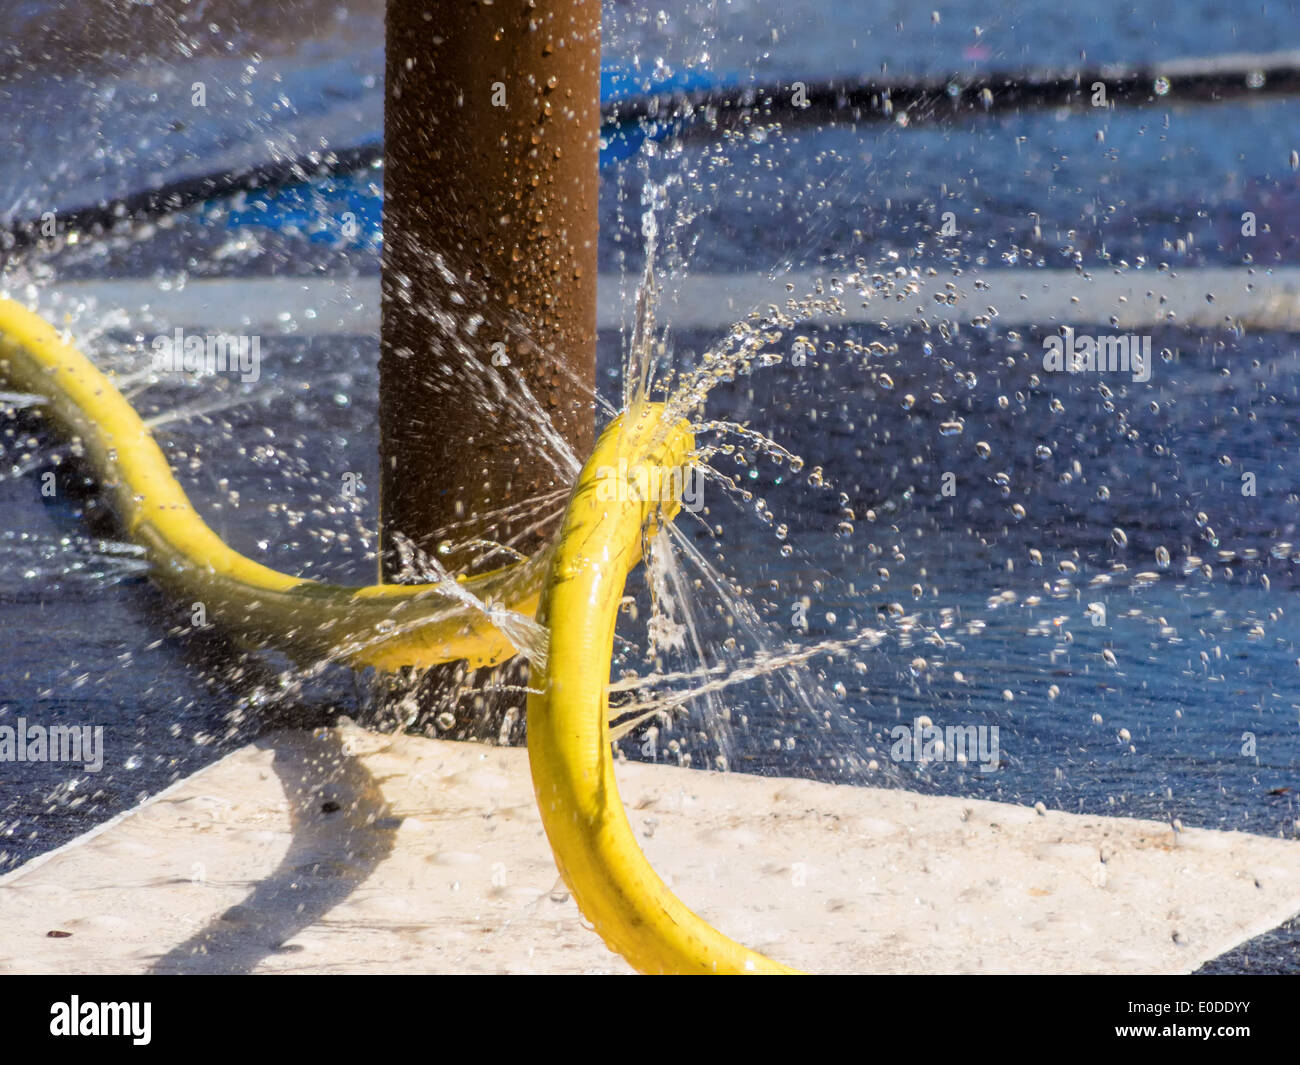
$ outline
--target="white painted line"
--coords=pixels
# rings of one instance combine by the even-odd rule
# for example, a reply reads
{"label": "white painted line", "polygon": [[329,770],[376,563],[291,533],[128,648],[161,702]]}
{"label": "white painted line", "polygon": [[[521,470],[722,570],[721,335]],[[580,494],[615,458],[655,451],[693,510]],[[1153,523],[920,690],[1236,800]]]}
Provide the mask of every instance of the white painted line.
{"label": "white painted line", "polygon": [[[968,273],[958,278],[944,273],[893,282],[893,288],[877,293],[869,283],[866,297],[849,284],[847,274],[789,275],[772,282],[762,277],[715,275],[686,280],[665,306],[661,317],[678,328],[723,329],[750,311],[814,292],[819,280],[826,289],[834,276],[844,283],[842,321],[902,326],[921,320],[948,321],[964,325],[982,316],[992,316],[994,326],[1104,325],[1127,330],[1167,324],[1210,329],[1231,320],[1257,328],[1300,329],[1300,267],[1252,272],[1245,268],[1208,268],[1175,272],[1139,271],[1083,274],[1059,270],[1005,270]],[[602,311],[618,315],[618,304],[602,301]]]}
{"label": "white painted line", "polygon": [[[50,306],[59,310],[91,300],[98,311],[124,310],[134,329],[168,329],[178,326],[195,331],[300,335],[377,335],[379,319],[379,278],[374,276],[352,279],[304,278],[266,278],[191,280],[182,286],[161,286],[156,281],[137,279],[70,282],[49,287]],[[47,310],[46,300],[42,299],[39,310]]]}
{"label": "white painted line", "polygon": [[[883,293],[869,289],[866,298],[848,283],[840,297],[844,312],[838,321],[903,326],[923,319],[965,324],[992,313],[994,326],[1102,325],[1123,331],[1167,325],[1209,329],[1233,322],[1250,328],[1300,331],[1300,268],[1253,269],[1237,267],[1183,270],[1078,273],[1064,270],[1003,270],[916,277]],[[190,281],[182,287],[163,288],[149,279],[69,282],[46,289],[58,306],[93,299],[100,310],[117,309],[149,327],[297,335],[377,335],[379,327],[379,280],[374,275],[352,279],[261,278]],[[847,282],[847,274],[792,274],[773,279],[761,275],[717,274],[686,278],[666,288],[659,318],[677,330],[723,330],[752,312],[809,294],[835,277]],[[604,274],[599,281],[598,327],[605,331],[630,324],[634,281]]]}

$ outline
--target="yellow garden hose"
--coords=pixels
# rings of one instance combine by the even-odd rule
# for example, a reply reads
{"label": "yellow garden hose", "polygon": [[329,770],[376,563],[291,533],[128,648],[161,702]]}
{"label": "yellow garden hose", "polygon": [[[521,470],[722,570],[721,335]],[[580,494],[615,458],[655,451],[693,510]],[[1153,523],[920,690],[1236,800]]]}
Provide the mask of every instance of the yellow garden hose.
{"label": "yellow garden hose", "polygon": [[[637,845],[616,788],[608,725],[608,675],[617,613],[627,575],[641,558],[642,537],[650,527],[675,515],[677,498],[655,499],[637,489],[640,484],[682,484],[669,475],[641,481],[627,471],[680,472],[695,447],[688,424],[665,425],[663,405],[647,403],[616,418],[604,431],[574,490],[558,541],[532,558],[461,582],[462,595],[442,584],[345,587],[306,581],[270,569],[231,550],[198,516],[144,423],[109,379],[43,320],[13,300],[0,298],[0,382],[44,398],[51,423],[80,445],[80,453],[101,482],[126,533],[144,548],[159,582],[179,597],[203,604],[209,619],[256,645],[278,648],[301,662],[335,658],[358,668],[422,667],[463,659],[474,665],[491,665],[517,653],[491,617],[502,608],[539,619],[550,631],[546,661],[534,661],[528,709],[528,750],[536,794],[555,859],[580,908],[606,942],[642,972],[775,973],[792,971],[730,940],[691,912],[656,875]],[[465,602],[468,590],[484,607]]]}
{"label": "yellow garden hose", "polygon": [[614,777],[608,722],[608,675],[616,621],[627,575],[640,560],[642,537],[648,527],[674,516],[681,501],[630,498],[638,481],[625,473],[646,462],[646,437],[663,436],[665,447],[655,450],[664,471],[682,467],[695,445],[688,425],[662,426],[662,409],[650,405],[623,414],[623,424],[606,429],[581,474],[569,505],[543,594],[538,618],[551,632],[547,663],[531,675],[527,717],[529,758],[542,819],[558,865],[582,912],[610,946],[643,973],[787,973],[791,971],[727,938],[688,909],[658,877],[635,841]]}
{"label": "yellow garden hose", "polygon": [[[439,584],[382,584],[353,588],[308,581],[272,570],[232,550],[204,523],[173,476],[166,459],[144,423],[108,377],[41,318],[14,301],[0,298],[0,378],[13,388],[45,397],[47,415],[66,436],[78,440],[84,458],[110,496],[114,511],[129,537],[145,549],[157,581],[185,602],[202,603],[207,619],[255,646],[276,648],[302,663],[336,658],[358,668],[422,667],[465,658],[472,666],[491,665],[515,655],[515,648],[482,611],[470,609],[461,597]],[[490,607],[505,608],[530,617],[534,614],[548,557],[544,551],[533,558],[462,582],[463,588]]]}

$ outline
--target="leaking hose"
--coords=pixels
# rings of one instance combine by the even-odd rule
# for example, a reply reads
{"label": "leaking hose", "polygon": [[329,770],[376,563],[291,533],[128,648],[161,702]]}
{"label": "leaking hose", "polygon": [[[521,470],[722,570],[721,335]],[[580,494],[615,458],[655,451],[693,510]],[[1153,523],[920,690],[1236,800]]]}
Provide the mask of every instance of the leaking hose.
{"label": "leaking hose", "polygon": [[[695,442],[687,424],[666,425],[663,405],[646,403],[617,417],[603,432],[574,489],[558,541],[530,559],[457,583],[347,587],[307,581],[271,569],[230,549],[198,516],[143,421],[109,378],[38,316],[13,300],[0,298],[0,383],[46,399],[42,410],[94,471],[128,537],[144,548],[156,579],[173,595],[204,605],[207,617],[246,642],[283,651],[298,661],[340,660],[358,668],[424,667],[463,659],[474,665],[491,665],[517,653],[495,622],[504,610],[533,617],[549,626],[549,654],[535,660],[528,707],[529,759],[541,815],[558,865],[580,908],[609,946],[644,973],[781,973],[789,970],[729,939],[690,911],[656,875],[636,843],[613,777],[607,687],[614,630],[626,577],[642,556],[642,536],[678,511],[680,500],[637,489],[641,483],[680,486]],[[628,477],[628,471],[654,471],[654,478]]]}
{"label": "leaking hose", "polygon": [[424,667],[464,659],[472,666],[493,665],[516,654],[515,646],[492,621],[507,611],[533,617],[547,563],[546,553],[464,581],[421,584],[348,587],[305,580],[273,570],[231,549],[205,524],[174,477],[167,460],[142,420],[109,378],[40,317],[13,300],[0,298],[0,379],[17,390],[46,397],[42,409],[64,436],[76,440],[84,460],[98,477],[127,536],[144,548],[158,583],[182,601],[202,606],[204,616],[250,646],[282,650],[297,662],[342,661],[356,668]]}
{"label": "leaking hose", "polygon": [[[687,908],[658,877],[637,844],[616,786],[608,722],[608,668],[619,607],[628,573],[641,560],[643,535],[678,512],[680,499],[634,490],[639,486],[681,484],[667,473],[683,469],[695,444],[687,422],[662,426],[662,409],[650,405],[630,411],[602,434],[574,489],[544,587],[538,618],[550,631],[547,662],[531,674],[528,707],[528,751],[541,817],[559,867],[581,910],[609,946],[643,973],[788,973],[793,971],[729,939]],[[628,477],[623,471],[647,470],[647,453],[660,466],[656,476]]]}

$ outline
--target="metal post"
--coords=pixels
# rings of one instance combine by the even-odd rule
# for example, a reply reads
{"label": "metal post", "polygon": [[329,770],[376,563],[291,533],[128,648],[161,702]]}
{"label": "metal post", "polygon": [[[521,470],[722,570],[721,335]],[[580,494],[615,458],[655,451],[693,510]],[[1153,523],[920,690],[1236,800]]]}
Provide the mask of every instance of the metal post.
{"label": "metal post", "polygon": [[[388,0],[385,132],[385,209],[379,418],[381,457],[381,573],[388,580],[399,572],[394,540],[399,533],[430,554],[442,540],[494,539],[530,553],[542,539],[528,528],[538,517],[526,509],[491,515],[543,492],[563,489],[568,476],[544,460],[538,431],[510,410],[480,402],[480,385],[493,372],[518,396],[517,373],[576,453],[585,457],[594,439],[591,393],[595,372],[600,0]],[[438,553],[441,562],[464,568],[473,552]],[[499,555],[481,560],[481,569],[503,564]],[[466,368],[470,358],[487,369]]]}

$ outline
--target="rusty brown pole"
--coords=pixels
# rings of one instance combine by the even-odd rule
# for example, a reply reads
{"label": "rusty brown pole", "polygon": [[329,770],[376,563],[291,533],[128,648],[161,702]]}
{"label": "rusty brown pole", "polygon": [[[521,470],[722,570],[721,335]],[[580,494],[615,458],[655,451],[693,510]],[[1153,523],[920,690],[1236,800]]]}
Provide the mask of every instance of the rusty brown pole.
{"label": "rusty brown pole", "polygon": [[[537,548],[541,536],[524,532],[539,516],[525,508],[497,518],[486,515],[566,485],[568,477],[545,459],[537,430],[506,409],[488,409],[476,398],[493,370],[518,395],[512,374],[518,373],[577,455],[585,458],[594,440],[591,396],[595,372],[600,26],[600,0],[388,0],[386,33],[385,198],[379,417],[381,468],[381,576],[397,575],[396,533],[432,554],[441,540],[462,543],[476,537],[513,544],[526,554]],[[469,564],[472,552],[438,555],[455,568]],[[506,561],[498,554],[477,568],[490,568]],[[470,358],[488,369],[466,368]]]}

